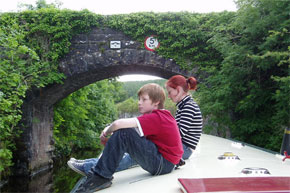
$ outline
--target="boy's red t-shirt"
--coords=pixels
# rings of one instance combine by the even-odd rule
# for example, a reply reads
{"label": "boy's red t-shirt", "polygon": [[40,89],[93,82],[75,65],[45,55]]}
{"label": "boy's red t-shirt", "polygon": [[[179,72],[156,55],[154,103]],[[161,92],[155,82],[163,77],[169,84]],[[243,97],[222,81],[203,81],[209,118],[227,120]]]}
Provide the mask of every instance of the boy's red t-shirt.
{"label": "boy's red t-shirt", "polygon": [[162,156],[169,161],[174,164],[178,164],[183,154],[183,148],[179,131],[177,124],[174,118],[168,110],[153,110],[152,113],[143,115],[138,117],[137,118],[140,124],[141,129],[145,137],[153,142],[157,147]]}

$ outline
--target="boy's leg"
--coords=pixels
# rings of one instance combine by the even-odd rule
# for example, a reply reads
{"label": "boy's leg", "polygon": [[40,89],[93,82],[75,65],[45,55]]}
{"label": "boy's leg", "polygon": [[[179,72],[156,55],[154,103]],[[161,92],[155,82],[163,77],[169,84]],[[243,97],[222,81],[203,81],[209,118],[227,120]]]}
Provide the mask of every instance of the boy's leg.
{"label": "boy's leg", "polygon": [[[133,160],[128,153],[125,153],[122,158],[122,159],[119,164],[118,169],[117,167],[116,172],[128,169],[134,166],[138,165],[136,161]],[[93,158],[83,164],[84,171],[87,176],[89,172],[90,172],[93,167],[95,167],[98,162],[99,158]]]}
{"label": "boy's leg", "polygon": [[86,180],[82,185],[76,192],[88,192],[90,193],[110,186],[112,182],[111,183],[112,176],[116,170],[125,152],[128,152],[133,159],[144,169],[154,175],[169,173],[174,169],[174,165],[162,157],[154,143],[144,137],[141,138],[134,129],[122,129],[117,131],[111,136],[106,145],[102,155],[99,160],[96,166],[92,168],[92,173],[88,176]]}
{"label": "boy's leg", "polygon": [[98,160],[98,158],[95,158],[91,160],[84,163],[83,164],[84,171],[87,176],[88,174],[91,170],[91,168],[95,166],[97,164]]}
{"label": "boy's leg", "polygon": [[153,175],[157,175],[171,172],[175,165],[171,163],[163,158],[159,152],[156,146],[152,141],[148,140],[144,137],[140,137],[137,132],[133,129],[129,128],[130,129],[122,129],[117,131],[112,135],[107,143],[102,155],[99,160],[96,166],[92,170],[96,173],[106,178],[111,178],[113,174],[116,170],[120,161],[121,161],[123,154],[126,152],[145,170]]}
{"label": "boy's leg", "polygon": [[128,153],[125,153],[122,158],[122,159],[119,164],[118,169],[117,167],[116,172],[122,171],[138,165],[138,163],[133,159],[132,159]]}
{"label": "boy's leg", "polygon": [[[99,159],[100,158],[92,158],[90,159],[82,160],[78,160],[76,161],[72,160],[68,161],[68,166],[72,169],[78,173],[82,175],[88,175],[91,170],[97,163]],[[132,159],[128,153],[125,153],[123,156],[122,160],[121,160],[117,169],[116,168],[116,172],[120,171],[125,170],[138,165],[136,161]]]}

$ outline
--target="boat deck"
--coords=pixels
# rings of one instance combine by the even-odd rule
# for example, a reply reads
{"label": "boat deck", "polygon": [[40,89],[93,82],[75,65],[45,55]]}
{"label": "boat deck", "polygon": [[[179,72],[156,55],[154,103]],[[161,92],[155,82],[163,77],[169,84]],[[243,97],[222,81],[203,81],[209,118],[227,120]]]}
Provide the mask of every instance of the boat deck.
{"label": "boat deck", "polygon": [[[102,193],[110,193],[114,192],[127,193],[160,193],[181,193],[181,186],[178,181],[179,178],[206,178],[251,177],[273,177],[277,176],[284,177],[290,177],[290,159],[283,160],[284,156],[265,151],[263,150],[226,139],[209,135],[203,134],[200,141],[199,145],[189,160],[187,160],[185,165],[169,174],[158,176],[152,176],[140,167],[133,168],[123,171],[115,173],[112,186],[106,189],[102,190]],[[290,191],[290,184],[289,186],[289,193]]]}

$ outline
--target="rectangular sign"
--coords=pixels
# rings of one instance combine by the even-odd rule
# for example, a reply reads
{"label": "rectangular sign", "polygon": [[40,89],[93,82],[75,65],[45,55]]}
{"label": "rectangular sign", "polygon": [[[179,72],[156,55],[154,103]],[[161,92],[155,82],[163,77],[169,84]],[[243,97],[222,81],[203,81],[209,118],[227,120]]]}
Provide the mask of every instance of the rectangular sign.
{"label": "rectangular sign", "polygon": [[290,177],[234,177],[232,178],[179,178],[178,180],[184,193],[190,193],[211,192],[251,192],[290,192]]}
{"label": "rectangular sign", "polygon": [[121,41],[110,41],[110,48],[115,49],[120,49],[121,47]]}

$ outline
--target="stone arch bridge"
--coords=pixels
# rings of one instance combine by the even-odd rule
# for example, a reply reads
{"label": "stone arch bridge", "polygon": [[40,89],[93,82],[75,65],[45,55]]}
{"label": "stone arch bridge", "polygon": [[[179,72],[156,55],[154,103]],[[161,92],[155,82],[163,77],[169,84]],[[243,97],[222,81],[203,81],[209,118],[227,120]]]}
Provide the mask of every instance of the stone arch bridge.
{"label": "stone arch bridge", "polygon": [[70,51],[60,62],[59,71],[65,74],[66,78],[62,84],[53,84],[41,89],[29,91],[23,106],[22,135],[20,140],[17,145],[17,150],[15,158],[16,168],[15,175],[34,175],[41,171],[49,169],[52,165],[52,155],[54,148],[53,137],[53,105],[73,92],[85,86],[100,80],[127,74],[145,74],[158,76],[167,79],[173,75],[177,74],[181,74],[186,76],[190,75],[189,72],[183,71],[179,67],[173,60],[163,58],[155,53],[142,48],[142,43],[134,41],[122,33],[108,28],[94,28],[89,34],[80,34],[73,38]]}

